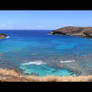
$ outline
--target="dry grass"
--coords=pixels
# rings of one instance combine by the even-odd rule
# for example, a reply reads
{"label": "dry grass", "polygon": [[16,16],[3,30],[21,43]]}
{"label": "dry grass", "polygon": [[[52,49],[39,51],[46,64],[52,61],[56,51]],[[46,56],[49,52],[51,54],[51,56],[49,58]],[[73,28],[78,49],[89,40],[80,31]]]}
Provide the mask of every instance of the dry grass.
{"label": "dry grass", "polygon": [[33,76],[23,75],[19,73],[12,69],[6,70],[8,69],[0,69],[0,82],[92,82],[92,75],[86,76],[79,76],[75,77],[71,76],[65,76],[61,77],[57,76],[59,77],[55,76],[49,76],[43,77]]}

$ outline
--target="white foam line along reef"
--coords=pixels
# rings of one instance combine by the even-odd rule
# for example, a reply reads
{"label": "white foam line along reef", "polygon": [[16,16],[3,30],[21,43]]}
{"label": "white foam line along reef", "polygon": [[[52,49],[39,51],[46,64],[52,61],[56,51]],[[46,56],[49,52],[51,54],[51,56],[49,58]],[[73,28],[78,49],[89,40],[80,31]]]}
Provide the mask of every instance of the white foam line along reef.
{"label": "white foam line along reef", "polygon": [[33,64],[38,65],[45,64],[47,64],[42,61],[31,61],[27,63],[23,63],[22,65],[28,65]]}
{"label": "white foam line along reef", "polygon": [[75,60],[69,60],[65,61],[60,61],[60,63],[66,63],[75,62]]}

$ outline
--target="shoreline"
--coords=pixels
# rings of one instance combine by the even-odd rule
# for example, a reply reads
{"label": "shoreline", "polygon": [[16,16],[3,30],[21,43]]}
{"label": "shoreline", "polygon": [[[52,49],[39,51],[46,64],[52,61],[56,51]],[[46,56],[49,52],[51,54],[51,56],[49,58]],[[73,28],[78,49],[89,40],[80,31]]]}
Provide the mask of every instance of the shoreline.
{"label": "shoreline", "polygon": [[24,75],[20,73],[13,69],[4,69],[0,68],[0,82],[92,82],[92,75],[84,76],[47,76],[43,77],[35,76],[31,75],[33,76],[29,75]]}

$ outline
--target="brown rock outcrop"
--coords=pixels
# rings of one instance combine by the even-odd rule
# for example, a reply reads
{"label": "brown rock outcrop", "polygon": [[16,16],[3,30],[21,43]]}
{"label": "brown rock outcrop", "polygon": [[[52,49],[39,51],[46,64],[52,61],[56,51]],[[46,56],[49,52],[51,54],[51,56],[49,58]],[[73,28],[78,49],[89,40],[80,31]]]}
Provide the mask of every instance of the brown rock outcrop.
{"label": "brown rock outcrop", "polygon": [[2,33],[0,33],[0,39],[6,38],[8,36]]}
{"label": "brown rock outcrop", "polygon": [[92,36],[92,27],[76,27],[72,26],[69,26],[61,28],[55,30],[49,33],[52,34],[58,34],[65,35],[74,36],[87,37],[91,38]]}

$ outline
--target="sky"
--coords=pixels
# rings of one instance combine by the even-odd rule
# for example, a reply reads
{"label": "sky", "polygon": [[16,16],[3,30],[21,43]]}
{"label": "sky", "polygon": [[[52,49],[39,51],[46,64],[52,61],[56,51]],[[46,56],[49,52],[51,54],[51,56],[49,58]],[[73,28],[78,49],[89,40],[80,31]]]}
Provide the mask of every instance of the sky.
{"label": "sky", "polygon": [[83,11],[79,10],[80,11],[76,10],[75,11],[73,10],[74,11],[70,10],[10,10],[4,11],[6,10],[0,10],[0,29],[25,29],[29,30],[34,29],[38,30],[36,29],[52,30],[63,27],[68,26],[76,26],[87,27],[91,26],[92,28],[92,10],[88,11],[84,11],[83,9]]}

